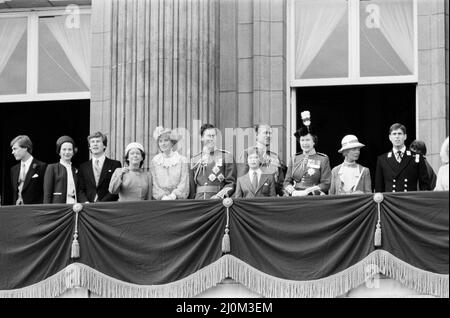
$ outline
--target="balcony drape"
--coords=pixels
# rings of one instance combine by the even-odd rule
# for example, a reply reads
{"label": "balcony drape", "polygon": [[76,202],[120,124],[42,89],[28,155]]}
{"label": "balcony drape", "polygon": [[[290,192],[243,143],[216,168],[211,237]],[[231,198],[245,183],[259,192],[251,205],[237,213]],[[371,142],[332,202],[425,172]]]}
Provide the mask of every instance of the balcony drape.
{"label": "balcony drape", "polygon": [[235,199],[229,210],[229,233],[231,251],[225,255],[221,250],[227,221],[227,210],[220,200],[199,201],[195,200],[123,202],[88,204],[79,212],[78,223],[79,258],[71,259],[72,236],[74,232],[75,216],[70,205],[36,205],[0,208],[0,297],[54,297],[75,286],[80,286],[104,297],[191,297],[230,277],[257,293],[267,297],[336,297],[364,283],[374,269],[421,293],[442,297],[449,297],[448,275],[449,221],[448,192],[412,192],[386,195],[380,205],[380,219],[382,234],[382,246],[374,246],[374,235],[378,217],[378,207],[371,194],[359,195],[294,198],[279,198]]}

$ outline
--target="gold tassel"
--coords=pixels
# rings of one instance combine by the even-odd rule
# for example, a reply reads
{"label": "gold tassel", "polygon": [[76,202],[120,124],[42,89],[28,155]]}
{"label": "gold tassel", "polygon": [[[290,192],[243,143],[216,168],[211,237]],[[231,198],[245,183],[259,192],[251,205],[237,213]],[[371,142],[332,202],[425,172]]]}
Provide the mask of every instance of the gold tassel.
{"label": "gold tassel", "polygon": [[227,227],[225,230],[225,233],[222,240],[222,252],[225,253],[229,253],[231,249],[230,248],[230,238],[228,232],[229,234],[229,230]]}
{"label": "gold tassel", "polygon": [[80,203],[77,203],[73,205],[73,210],[75,214],[75,225],[73,239],[71,250],[71,258],[79,258],[80,256],[80,247],[77,239],[78,237],[78,215],[80,211],[81,211],[83,207]]}
{"label": "gold tassel", "polygon": [[77,239],[78,235],[76,234],[74,234],[74,239],[72,243],[71,252],[71,258],[79,258],[80,256],[80,249],[79,244]]}
{"label": "gold tassel", "polygon": [[376,226],[376,229],[374,237],[374,246],[379,247],[381,246],[381,229],[380,222],[379,220]]}
{"label": "gold tassel", "polygon": [[374,200],[377,204],[377,212],[378,220],[376,226],[376,230],[374,236],[374,246],[376,247],[380,247],[381,245],[381,206],[380,208],[381,203],[384,199],[384,197],[382,193],[375,193],[373,198]]}

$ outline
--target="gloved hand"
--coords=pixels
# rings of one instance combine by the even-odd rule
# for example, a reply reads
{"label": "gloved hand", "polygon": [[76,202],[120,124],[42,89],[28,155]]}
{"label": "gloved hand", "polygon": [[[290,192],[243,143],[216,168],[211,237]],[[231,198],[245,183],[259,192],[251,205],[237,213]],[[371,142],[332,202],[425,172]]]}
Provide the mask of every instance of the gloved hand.
{"label": "gloved hand", "polygon": [[292,192],[292,196],[294,197],[295,196],[304,196],[308,195],[308,192],[304,190],[296,190]]}

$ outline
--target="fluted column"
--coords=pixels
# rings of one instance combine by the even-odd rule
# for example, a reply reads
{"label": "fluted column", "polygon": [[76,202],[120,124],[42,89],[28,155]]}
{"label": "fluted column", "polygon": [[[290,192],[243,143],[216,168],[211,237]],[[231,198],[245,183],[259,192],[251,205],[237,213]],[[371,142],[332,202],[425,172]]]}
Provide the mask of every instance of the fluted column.
{"label": "fluted column", "polygon": [[[216,48],[217,0],[92,0],[92,29],[93,39],[92,48],[91,127],[91,131],[99,130],[109,135],[108,155],[121,160],[125,146],[132,141],[140,141],[149,152],[146,167],[151,156],[157,152],[156,144],[152,137],[153,130],[158,124],[172,128],[186,128],[191,134],[190,139],[198,138],[198,127],[192,127],[194,120],[216,122],[216,79],[217,59]],[[183,149],[183,153],[189,155],[189,149]]]}

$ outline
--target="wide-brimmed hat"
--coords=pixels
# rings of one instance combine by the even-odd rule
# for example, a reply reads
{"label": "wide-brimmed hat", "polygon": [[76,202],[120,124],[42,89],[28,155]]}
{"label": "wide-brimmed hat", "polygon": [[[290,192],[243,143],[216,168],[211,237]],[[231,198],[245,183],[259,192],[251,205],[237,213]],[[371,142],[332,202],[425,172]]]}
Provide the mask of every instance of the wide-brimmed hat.
{"label": "wide-brimmed hat", "polygon": [[128,144],[125,150],[125,154],[127,154],[131,149],[136,148],[142,151],[143,153],[144,151],[145,153],[144,148],[141,143],[136,142],[132,142]]}
{"label": "wide-brimmed hat", "polygon": [[74,151],[76,151],[75,148],[76,148],[74,140],[69,136],[65,135],[60,137],[59,137],[56,142],[56,153],[59,154],[60,152],[61,146],[66,142],[72,143]]}
{"label": "wide-brimmed hat", "polygon": [[357,137],[354,135],[347,135],[342,139],[341,144],[341,149],[338,150],[339,153],[341,153],[345,150],[355,148],[360,148],[365,146],[365,145],[359,142]]}

